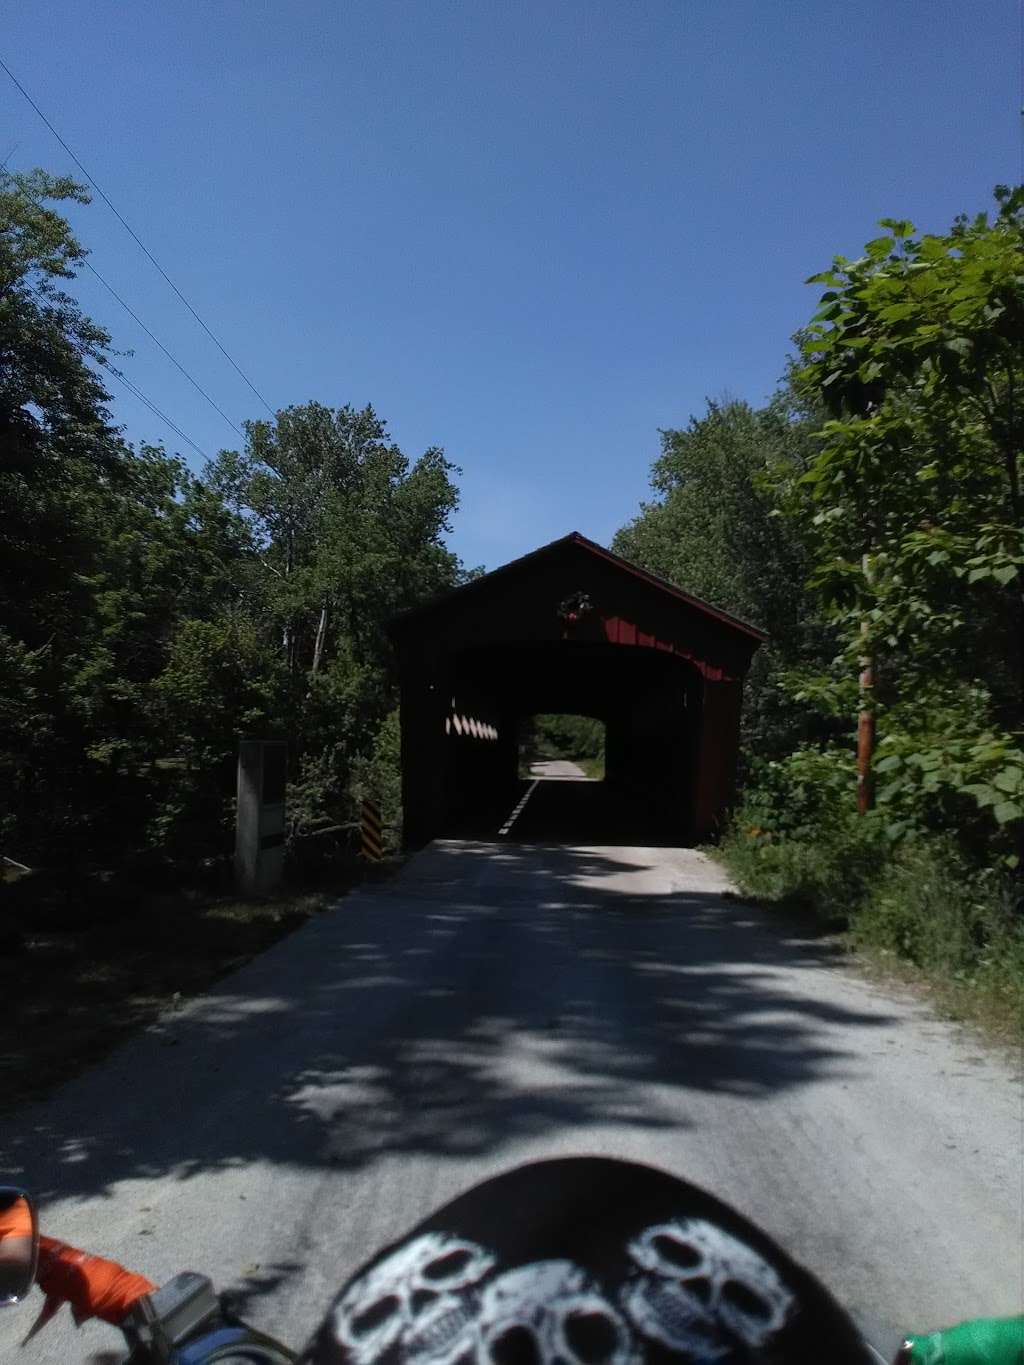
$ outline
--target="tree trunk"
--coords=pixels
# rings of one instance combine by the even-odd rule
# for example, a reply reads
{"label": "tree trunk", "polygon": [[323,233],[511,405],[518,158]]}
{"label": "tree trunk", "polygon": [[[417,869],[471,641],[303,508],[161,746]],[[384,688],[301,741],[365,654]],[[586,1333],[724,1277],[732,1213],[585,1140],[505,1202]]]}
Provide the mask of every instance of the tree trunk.
{"label": "tree trunk", "polygon": [[872,764],[875,741],[875,716],[873,706],[874,663],[870,654],[862,657],[859,680],[861,700],[858,718],[857,745],[857,790],[859,815],[864,815],[873,807],[873,785]]}
{"label": "tree trunk", "polygon": [[[289,676],[293,676],[295,671],[296,653],[295,624],[293,619],[289,619],[286,623],[283,636],[283,645]],[[285,582],[289,582],[294,563],[294,542],[290,531],[288,535],[285,568]]]}
{"label": "tree trunk", "polygon": [[[874,681],[875,665],[869,625],[865,615],[861,623],[862,648],[859,679],[860,700],[857,733],[857,786],[858,814],[863,815],[872,809],[874,796],[872,766],[875,738]],[[862,562],[866,582],[870,585],[870,557],[865,553]]]}
{"label": "tree trunk", "polygon": [[326,638],[328,619],[328,607],[326,602],[322,607],[316,636],[311,674],[315,676],[319,670],[321,662]]}

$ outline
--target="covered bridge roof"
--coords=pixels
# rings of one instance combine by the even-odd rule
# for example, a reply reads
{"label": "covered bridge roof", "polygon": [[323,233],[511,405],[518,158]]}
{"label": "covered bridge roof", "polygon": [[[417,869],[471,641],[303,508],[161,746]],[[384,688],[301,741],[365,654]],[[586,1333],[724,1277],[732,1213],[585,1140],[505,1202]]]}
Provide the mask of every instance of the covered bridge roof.
{"label": "covered bridge roof", "polygon": [[401,636],[411,629],[428,627],[428,617],[442,615],[485,594],[504,594],[512,589],[514,578],[528,570],[542,568],[543,559],[561,557],[569,547],[575,547],[598,563],[611,566],[662,597],[687,607],[748,641],[752,648],[768,640],[767,634],[757,627],[684,591],[676,585],[611,552],[574,530],[566,535],[420,606],[407,610],[394,618],[390,625],[396,635]]}

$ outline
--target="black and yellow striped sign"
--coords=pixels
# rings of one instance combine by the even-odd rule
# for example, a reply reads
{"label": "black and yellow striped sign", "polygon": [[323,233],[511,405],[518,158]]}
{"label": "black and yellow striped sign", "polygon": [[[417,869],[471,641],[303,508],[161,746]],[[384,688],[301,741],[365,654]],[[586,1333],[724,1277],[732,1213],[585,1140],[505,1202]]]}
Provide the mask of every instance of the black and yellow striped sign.
{"label": "black and yellow striped sign", "polygon": [[367,798],[362,801],[360,827],[362,856],[377,862],[383,858],[383,839],[380,809],[374,800]]}

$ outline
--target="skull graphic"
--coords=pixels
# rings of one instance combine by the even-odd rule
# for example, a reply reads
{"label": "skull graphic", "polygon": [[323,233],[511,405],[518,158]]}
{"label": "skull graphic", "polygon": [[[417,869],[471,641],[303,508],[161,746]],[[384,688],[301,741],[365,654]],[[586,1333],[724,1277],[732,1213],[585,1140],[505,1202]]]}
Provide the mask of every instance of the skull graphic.
{"label": "skull graphic", "polygon": [[427,1233],[391,1254],[350,1286],[333,1312],[335,1336],[353,1365],[369,1365],[397,1346],[408,1361],[429,1361],[436,1365],[452,1365],[464,1355],[475,1354],[478,1332],[475,1307],[479,1284],[495,1265],[494,1257],[474,1243],[442,1233]]}
{"label": "skull graphic", "polygon": [[757,1348],[782,1327],[794,1300],[773,1268],[751,1248],[713,1224],[701,1219],[678,1219],[648,1228],[628,1245],[628,1254],[635,1270],[620,1292],[621,1306],[637,1329],[646,1337],[677,1351],[688,1352],[695,1360],[712,1362],[729,1354],[737,1339],[750,1348]]}
{"label": "skull graphic", "polygon": [[477,1365],[518,1365],[525,1361],[535,1365],[632,1365],[635,1359],[632,1335],[628,1325],[582,1269],[566,1259],[532,1263],[506,1272],[485,1287],[481,1299],[481,1348]]}

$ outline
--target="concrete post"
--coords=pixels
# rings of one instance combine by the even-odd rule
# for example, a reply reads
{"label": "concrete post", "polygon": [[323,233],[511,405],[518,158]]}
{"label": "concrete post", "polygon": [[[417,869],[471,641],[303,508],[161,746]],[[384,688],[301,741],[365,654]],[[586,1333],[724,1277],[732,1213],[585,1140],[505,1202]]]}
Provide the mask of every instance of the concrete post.
{"label": "concrete post", "polygon": [[285,846],[285,797],[287,748],[284,741],[246,740],[240,742],[238,772],[235,865],[236,884],[244,894],[265,895],[277,888],[283,876]]}

